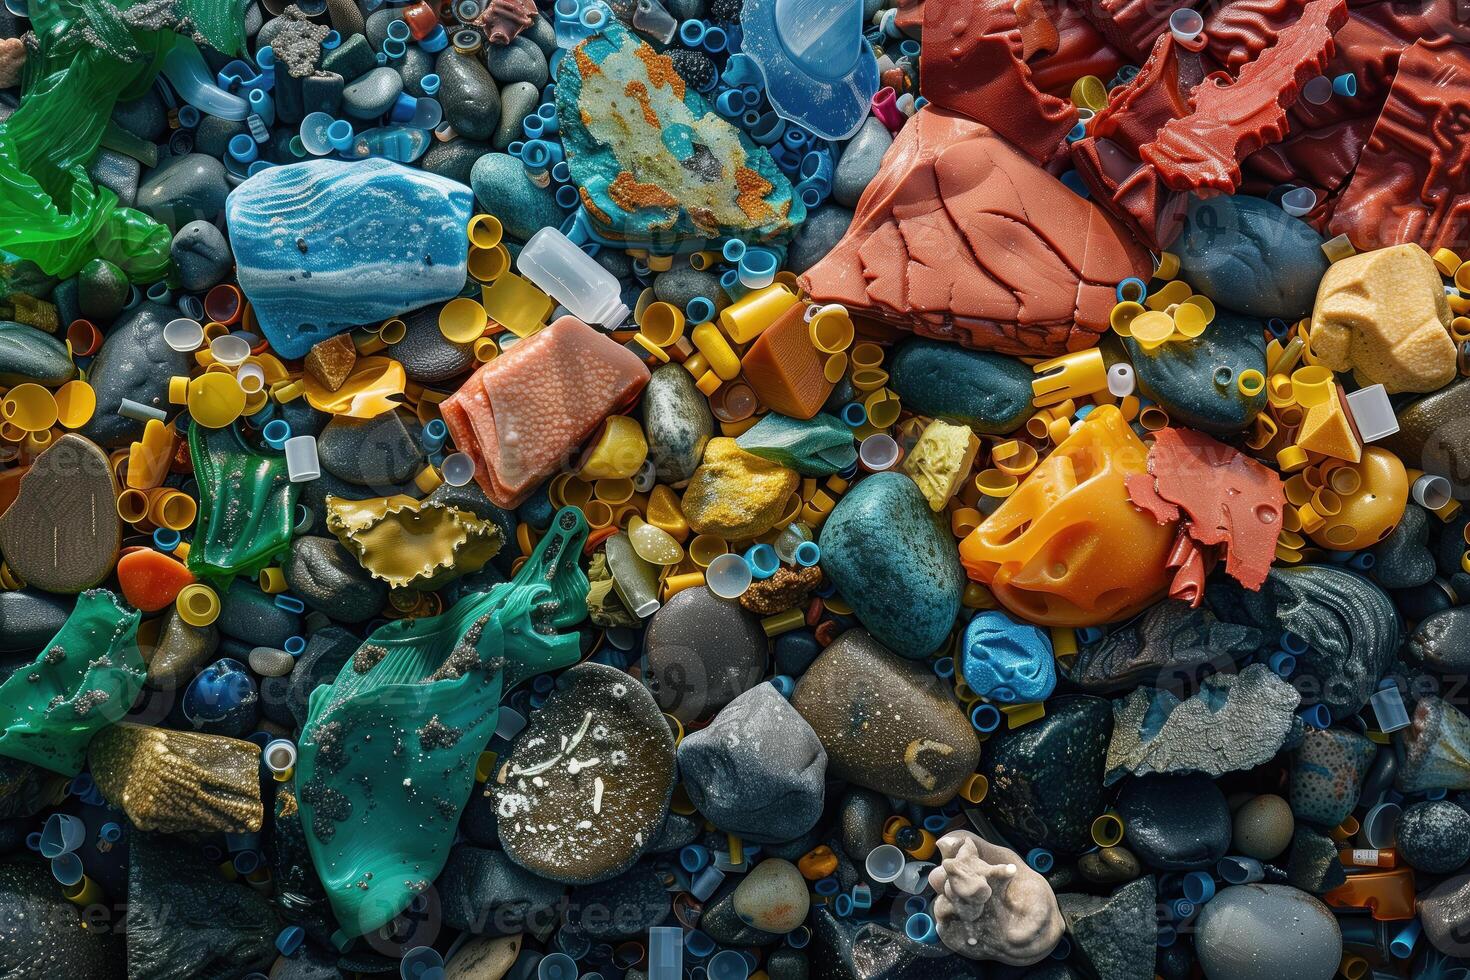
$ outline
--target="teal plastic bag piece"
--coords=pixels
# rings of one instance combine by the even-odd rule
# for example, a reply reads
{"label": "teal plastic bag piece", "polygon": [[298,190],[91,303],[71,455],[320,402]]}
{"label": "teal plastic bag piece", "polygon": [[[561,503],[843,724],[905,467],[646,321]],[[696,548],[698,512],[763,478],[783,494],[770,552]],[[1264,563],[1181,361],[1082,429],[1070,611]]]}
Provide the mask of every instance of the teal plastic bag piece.
{"label": "teal plastic bag piece", "polygon": [[313,690],[299,748],[296,778],[308,849],[345,938],[366,934],[391,921],[437,878],[447,859],[461,814],[473,787],[477,760],[495,731],[502,692],[534,675],[570,666],[580,658],[579,634],[557,632],[586,617],[587,577],[578,564],[588,527],[579,511],[567,507],[558,513],[551,529],[511,582],[465,597],[440,616],[395,622],[372,633],[331,683]]}
{"label": "teal plastic bag piece", "polygon": [[235,425],[212,430],[195,422],[190,425],[189,446],[199,490],[199,508],[187,566],[197,577],[227,582],[238,574],[253,576],[290,547],[300,486],[290,482],[284,455],[262,455],[247,446]]}
{"label": "teal plastic bag piece", "polygon": [[102,257],[117,264],[136,283],[160,279],[169,268],[169,229],[135,209],[120,206],[114,193],[93,183],[85,169],[96,153],[116,102],[140,96],[157,76],[166,55],[176,44],[204,43],[229,56],[239,51],[243,38],[243,6],[234,0],[178,0],[168,8],[125,0],[116,4],[98,0],[51,0],[31,4],[29,14],[40,49],[28,57],[22,75],[23,96],[17,109],[0,127],[0,249],[30,260],[51,276],[70,277],[92,258]]}
{"label": "teal plastic bag piece", "polygon": [[87,746],[97,731],[118,721],[129,711],[143,684],[146,669],[136,639],[141,612],[128,608],[112,592],[100,589],[83,592],[62,628],[29,666],[21,666],[0,687],[0,718],[5,718],[5,728],[0,733],[0,754],[67,776],[77,775],[84,766]]}
{"label": "teal plastic bag piece", "polygon": [[802,475],[814,477],[831,475],[851,467],[858,458],[851,428],[831,415],[819,413],[810,420],[799,420],[771,412],[736,439],[737,446],[745,451],[795,470]]}

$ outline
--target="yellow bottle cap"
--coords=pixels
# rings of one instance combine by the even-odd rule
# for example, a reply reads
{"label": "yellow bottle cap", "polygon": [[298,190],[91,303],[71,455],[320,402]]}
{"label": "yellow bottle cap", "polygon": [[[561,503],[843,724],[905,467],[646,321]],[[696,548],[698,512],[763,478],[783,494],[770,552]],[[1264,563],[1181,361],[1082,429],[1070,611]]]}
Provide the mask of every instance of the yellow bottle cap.
{"label": "yellow bottle cap", "polygon": [[1173,334],[1175,329],[1175,319],[1163,311],[1147,311],[1135,317],[1130,324],[1131,336],[1146,350],[1154,349],[1166,342]]}
{"label": "yellow bottle cap", "polygon": [[232,375],[222,372],[208,372],[192,380],[188,386],[187,404],[191,418],[206,428],[224,428],[236,420],[246,408],[247,395]]}
{"label": "yellow bottle cap", "polygon": [[684,334],[686,322],[685,313],[672,304],[665,302],[654,302],[649,304],[638,321],[641,334],[658,347],[667,347],[677,342]]}
{"label": "yellow bottle cap", "polygon": [[460,297],[449,301],[440,310],[438,324],[441,334],[452,343],[465,344],[471,343],[483,335],[487,326],[487,318],[485,308],[479,303],[472,299]]}
{"label": "yellow bottle cap", "polygon": [[220,611],[220,600],[214,590],[207,585],[200,583],[192,583],[181,590],[176,599],[176,607],[180,618],[190,625],[198,627],[208,626],[216,620]]}
{"label": "yellow bottle cap", "polygon": [[23,383],[9,390],[0,404],[0,417],[27,432],[44,431],[57,423],[58,409],[55,399],[49,390],[36,383]]}
{"label": "yellow bottle cap", "polygon": [[495,246],[487,249],[472,247],[469,251],[467,262],[467,270],[472,278],[483,283],[493,282],[510,269],[510,254],[502,243]]}
{"label": "yellow bottle cap", "polygon": [[1184,338],[1194,338],[1200,336],[1205,330],[1208,324],[1208,318],[1205,310],[1189,301],[1176,306],[1173,313],[1174,327]]}
{"label": "yellow bottle cap", "polygon": [[1132,301],[1123,301],[1115,304],[1110,313],[1110,326],[1119,336],[1126,337],[1131,336],[1131,326],[1134,320],[1145,313],[1146,309],[1140,303]]}
{"label": "yellow bottle cap", "polygon": [[258,577],[258,583],[261,590],[268,594],[274,594],[286,591],[287,585],[283,569],[278,566],[270,566],[261,570]]}
{"label": "yellow bottle cap", "polygon": [[483,212],[472,217],[467,227],[467,234],[470,244],[476,248],[485,250],[492,249],[501,243],[503,232],[503,225],[496,216]]}
{"label": "yellow bottle cap", "polygon": [[830,384],[837,384],[846,373],[849,362],[849,357],[844,351],[830,355],[826,360],[823,367],[823,378]]}
{"label": "yellow bottle cap", "polygon": [[816,311],[809,322],[809,337],[814,347],[826,354],[834,354],[844,351],[851,346],[855,336],[855,329],[847,309],[839,304],[830,304]]}

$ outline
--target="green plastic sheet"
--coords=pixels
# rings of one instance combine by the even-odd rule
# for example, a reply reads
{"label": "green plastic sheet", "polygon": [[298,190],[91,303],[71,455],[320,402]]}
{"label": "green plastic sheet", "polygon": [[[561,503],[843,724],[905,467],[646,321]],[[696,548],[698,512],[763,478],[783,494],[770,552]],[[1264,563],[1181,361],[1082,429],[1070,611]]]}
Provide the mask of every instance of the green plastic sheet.
{"label": "green plastic sheet", "polygon": [[254,575],[290,547],[300,486],[291,483],[283,454],[262,455],[247,446],[235,425],[217,429],[206,428],[193,421],[189,433],[189,446],[199,490],[199,509],[187,564],[195,576],[228,582],[236,575]]}
{"label": "green plastic sheet", "polygon": [[0,754],[67,776],[75,776],[84,767],[87,745],[98,730],[120,720],[130,709],[144,681],[145,668],[136,638],[141,613],[127,607],[109,591],[99,589],[83,593],[59,633],[48,643],[32,664],[18,668],[0,687],[0,717],[7,720],[0,734]]}
{"label": "green plastic sheet", "polygon": [[853,465],[857,458],[852,429],[833,416],[821,412],[809,420],[797,420],[772,411],[736,439],[737,446],[745,451],[793,469],[802,475],[814,477],[835,474]]}
{"label": "green plastic sheet", "polygon": [[[39,42],[39,52],[31,52],[23,71],[21,105],[0,128],[0,249],[33,262],[48,274],[63,278],[73,275],[88,261],[99,256],[118,264],[135,283],[160,279],[169,268],[169,230],[138,210],[121,206],[112,191],[95,186],[86,173],[117,101],[139,97],[154,80],[168,51],[176,44],[204,43],[225,54],[235,54],[242,44],[243,6],[232,0],[178,0],[173,5],[109,3],[99,0],[47,0],[31,4],[30,17]],[[188,37],[173,32],[185,27]]]}

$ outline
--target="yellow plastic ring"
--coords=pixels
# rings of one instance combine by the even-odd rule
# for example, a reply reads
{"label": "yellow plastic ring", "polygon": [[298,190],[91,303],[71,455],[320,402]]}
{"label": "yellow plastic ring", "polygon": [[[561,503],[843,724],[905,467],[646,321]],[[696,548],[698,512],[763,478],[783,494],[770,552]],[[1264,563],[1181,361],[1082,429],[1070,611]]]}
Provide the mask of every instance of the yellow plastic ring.
{"label": "yellow plastic ring", "polygon": [[823,376],[827,383],[832,384],[838,383],[846,373],[849,362],[849,356],[844,352],[839,352],[828,357],[823,366]]}
{"label": "yellow plastic ring", "polygon": [[478,249],[486,250],[493,249],[501,243],[503,235],[503,226],[499,219],[493,215],[484,213],[473,216],[467,227],[467,236],[471,244]]}
{"label": "yellow plastic ring", "polygon": [[855,345],[849,352],[849,357],[854,369],[860,369],[877,368],[883,363],[884,355],[883,349],[875,343],[865,342]]}
{"label": "yellow plastic ring", "polygon": [[845,307],[834,304],[822,308],[817,311],[808,324],[810,341],[815,348],[825,354],[834,354],[844,351],[851,346],[855,336],[855,330],[849,314]]}
{"label": "yellow plastic ring", "polygon": [[1334,376],[1330,369],[1317,365],[1311,365],[1296,369],[1291,376],[1292,390],[1298,403],[1307,408],[1326,403],[1331,397]]}
{"label": "yellow plastic ring", "polygon": [[877,368],[860,368],[852,372],[851,380],[854,388],[862,392],[871,392],[881,388],[888,383],[889,377],[887,372]]}
{"label": "yellow plastic ring", "polygon": [[502,243],[490,248],[471,248],[467,260],[467,271],[472,278],[483,283],[493,282],[510,269],[510,254]]}
{"label": "yellow plastic ring", "polygon": [[686,323],[685,313],[671,303],[663,302],[655,302],[648,305],[638,322],[641,335],[645,337],[657,347],[661,348],[670,346],[678,342],[684,335]]}
{"label": "yellow plastic ring", "polygon": [[714,535],[704,534],[699,534],[690,541],[688,548],[688,555],[695,565],[701,568],[706,568],[716,558],[728,552],[728,544],[724,539]]}
{"label": "yellow plastic ring", "polygon": [[148,518],[154,525],[176,531],[184,531],[193,524],[197,516],[197,502],[187,494],[176,490],[166,490],[150,495]]}
{"label": "yellow plastic ring", "polygon": [[1121,842],[1124,836],[1125,827],[1121,817],[1114,813],[1109,812],[1095,818],[1091,826],[1091,836],[1094,842],[1100,847],[1110,847],[1115,846]]}
{"label": "yellow plastic ring", "polygon": [[983,494],[990,497],[1002,498],[1007,497],[1015,491],[1018,485],[1017,478],[992,467],[979,471],[975,478],[976,488]]}
{"label": "yellow plastic ring", "polygon": [[900,398],[885,388],[881,388],[871,393],[864,403],[869,425],[879,429],[885,429],[893,425],[897,421],[902,409]]}
{"label": "yellow plastic ring", "polygon": [[133,488],[128,488],[121,491],[118,495],[115,502],[116,510],[120,518],[129,524],[136,524],[147,518],[149,506],[149,501],[145,491]]}
{"label": "yellow plastic ring", "polygon": [[1248,369],[1241,372],[1236,381],[1237,387],[1241,394],[1247,397],[1253,397],[1259,394],[1265,387],[1265,377],[1261,371],[1254,369]]}
{"label": "yellow plastic ring", "polygon": [[996,445],[991,452],[991,460],[994,467],[1001,472],[1014,477],[1020,477],[1030,472],[1038,464],[1039,456],[1034,447],[1018,440],[1009,440]]}
{"label": "yellow plastic ring", "polygon": [[1176,254],[1169,252],[1162,252],[1159,257],[1154,271],[1153,278],[1161,280],[1173,280],[1180,270],[1180,259]]}
{"label": "yellow plastic ring", "polygon": [[1132,337],[1131,328],[1133,321],[1147,311],[1140,303],[1132,301],[1123,301],[1115,304],[1110,313],[1110,325],[1114,332],[1123,337]]}
{"label": "yellow plastic ring", "polygon": [[208,626],[216,620],[220,611],[220,601],[215,591],[207,585],[200,583],[192,583],[181,590],[176,599],[176,607],[180,618],[190,625],[197,627]]}

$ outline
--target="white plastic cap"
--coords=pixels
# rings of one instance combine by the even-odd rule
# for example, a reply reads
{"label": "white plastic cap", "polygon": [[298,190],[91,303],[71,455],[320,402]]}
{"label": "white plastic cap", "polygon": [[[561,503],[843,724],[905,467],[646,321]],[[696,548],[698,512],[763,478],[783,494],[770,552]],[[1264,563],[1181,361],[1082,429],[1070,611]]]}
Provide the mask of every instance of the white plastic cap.
{"label": "white plastic cap", "polygon": [[284,448],[290,482],[296,483],[318,479],[321,474],[316,437],[309,435],[291,437],[284,443]]}
{"label": "white plastic cap", "polygon": [[1346,394],[1347,408],[1364,443],[1382,439],[1399,431],[1399,424],[1383,384],[1375,384]]}

